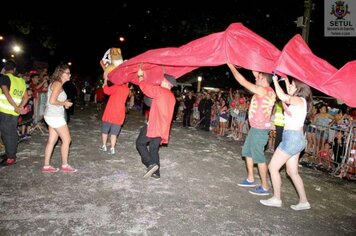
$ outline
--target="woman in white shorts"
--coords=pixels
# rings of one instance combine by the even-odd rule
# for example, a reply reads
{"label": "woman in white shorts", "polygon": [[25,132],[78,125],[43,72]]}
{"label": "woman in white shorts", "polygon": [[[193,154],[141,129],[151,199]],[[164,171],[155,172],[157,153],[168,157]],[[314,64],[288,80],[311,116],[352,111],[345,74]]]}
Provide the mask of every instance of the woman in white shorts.
{"label": "woman in white shorts", "polygon": [[[47,94],[47,100],[44,115],[44,121],[48,124],[49,134],[48,140],[46,145],[45,152],[44,165],[41,172],[56,172],[60,170],[63,172],[76,172],[77,170],[68,164],[68,160],[69,146],[71,142],[71,138],[68,126],[65,119],[65,109],[67,109],[73,105],[73,103],[67,100],[67,96],[63,89],[62,85],[70,79],[70,71],[68,65],[60,64],[55,70],[51,77],[51,83],[49,86]],[[50,165],[50,162],[54,147],[58,140],[59,137],[61,140],[61,154],[62,164],[61,168],[55,168]]]}

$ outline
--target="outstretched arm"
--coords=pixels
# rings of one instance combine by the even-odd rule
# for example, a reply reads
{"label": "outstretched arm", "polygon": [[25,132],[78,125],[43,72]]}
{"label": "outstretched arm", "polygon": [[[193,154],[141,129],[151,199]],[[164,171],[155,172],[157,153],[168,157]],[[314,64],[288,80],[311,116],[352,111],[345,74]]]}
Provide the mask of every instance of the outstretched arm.
{"label": "outstretched arm", "polygon": [[237,70],[233,64],[229,63],[227,63],[227,64],[235,78],[237,82],[247,89],[251,91],[252,93],[260,95],[264,95],[266,92],[264,88],[260,86],[258,86],[252,83],[245,79],[245,77]]}

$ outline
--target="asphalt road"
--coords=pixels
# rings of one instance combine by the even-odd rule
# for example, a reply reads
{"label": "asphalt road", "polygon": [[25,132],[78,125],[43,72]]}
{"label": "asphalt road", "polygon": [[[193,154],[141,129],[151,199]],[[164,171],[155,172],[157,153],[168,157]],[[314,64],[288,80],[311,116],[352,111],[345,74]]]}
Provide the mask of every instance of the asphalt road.
{"label": "asphalt road", "polygon": [[[138,111],[131,111],[127,116],[127,120],[119,137],[115,156],[99,151],[101,120],[93,105],[81,111],[78,106],[70,124],[72,143],[70,150],[70,164],[79,170],[75,173],[41,173],[46,137],[37,129],[30,140],[23,142],[19,145],[18,163],[12,166],[0,167],[0,235],[188,235],[356,235],[356,183],[339,179],[318,171],[307,168],[300,168],[301,173],[312,209],[298,212],[289,207],[298,201],[296,191],[282,169],[282,194],[283,206],[279,208],[272,208],[261,205],[258,200],[268,198],[250,194],[246,188],[241,188],[236,184],[246,177],[245,163],[241,157],[241,143],[225,138],[217,137],[209,132],[181,127],[181,123],[173,123],[170,144],[160,149],[161,163],[161,179],[142,179],[145,169],[141,162],[134,143],[140,129],[144,122],[144,118]],[[52,162],[53,166],[60,167],[59,143],[55,149]]]}

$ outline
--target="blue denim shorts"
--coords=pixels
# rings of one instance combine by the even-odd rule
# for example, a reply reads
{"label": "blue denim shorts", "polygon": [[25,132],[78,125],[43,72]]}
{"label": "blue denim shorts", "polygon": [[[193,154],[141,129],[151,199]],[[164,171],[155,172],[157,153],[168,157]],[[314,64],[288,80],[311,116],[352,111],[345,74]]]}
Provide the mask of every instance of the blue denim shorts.
{"label": "blue denim shorts", "polygon": [[290,156],[292,156],[304,150],[306,146],[306,140],[304,135],[302,131],[292,130],[285,130],[283,131],[282,140],[280,144],[279,144],[278,148]]}

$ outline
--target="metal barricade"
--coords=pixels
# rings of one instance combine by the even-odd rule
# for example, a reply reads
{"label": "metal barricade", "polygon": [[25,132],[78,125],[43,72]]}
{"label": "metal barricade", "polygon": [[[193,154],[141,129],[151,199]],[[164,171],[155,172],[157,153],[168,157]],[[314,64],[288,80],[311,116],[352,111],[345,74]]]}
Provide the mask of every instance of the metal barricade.
{"label": "metal barricade", "polygon": [[[333,127],[324,127],[313,124],[309,124],[306,128],[307,147],[303,156],[303,163],[316,169],[326,170],[335,176],[344,177],[355,178],[356,143],[356,138],[355,134],[356,130],[356,126],[352,125],[349,127],[331,126]],[[328,145],[330,149],[330,155],[328,155]]]}

